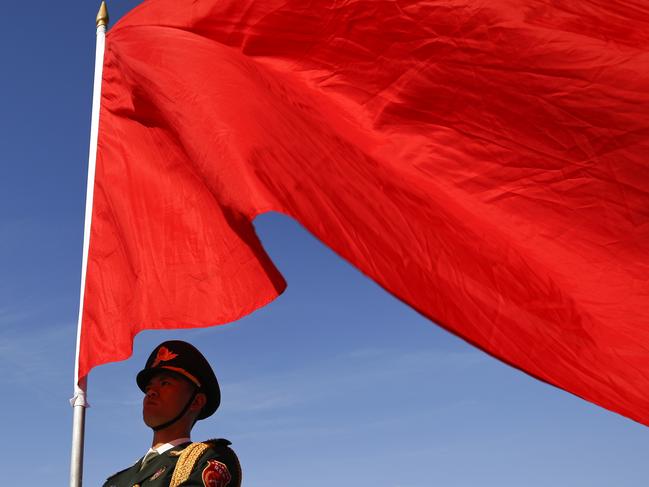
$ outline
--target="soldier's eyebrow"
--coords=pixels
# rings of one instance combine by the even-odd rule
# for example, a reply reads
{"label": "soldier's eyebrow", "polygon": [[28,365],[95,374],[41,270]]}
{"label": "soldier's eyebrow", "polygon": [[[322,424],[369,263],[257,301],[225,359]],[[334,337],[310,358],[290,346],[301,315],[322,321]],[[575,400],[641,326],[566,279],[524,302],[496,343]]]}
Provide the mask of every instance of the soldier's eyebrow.
{"label": "soldier's eyebrow", "polygon": [[176,376],[174,374],[166,373],[162,372],[164,373],[157,374],[155,377],[159,380],[167,380],[171,379],[174,380],[178,380]]}
{"label": "soldier's eyebrow", "polygon": [[174,374],[163,372],[162,372],[155,375],[147,382],[147,386],[149,386],[152,382],[156,381],[169,380],[178,381],[178,379]]}

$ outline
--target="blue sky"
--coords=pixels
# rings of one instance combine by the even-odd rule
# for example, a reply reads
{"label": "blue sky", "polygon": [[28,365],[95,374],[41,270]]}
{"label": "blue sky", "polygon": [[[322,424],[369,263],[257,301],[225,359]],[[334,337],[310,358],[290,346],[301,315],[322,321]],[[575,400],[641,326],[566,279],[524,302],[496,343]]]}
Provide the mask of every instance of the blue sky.
{"label": "blue sky", "polygon": [[[256,219],[258,235],[290,286],[284,295],[267,307],[235,323],[209,329],[141,333],[136,339],[132,359],[95,368],[90,375],[84,479],[86,486],[101,485],[107,476],[133,462],[149,448],[151,434],[141,422],[141,394],[133,379],[154,346],[170,337],[196,343],[212,363],[223,387],[223,404],[215,416],[198,424],[193,438],[229,437],[241,459],[246,486],[318,487],[331,485],[384,487],[475,486],[644,486],[649,472],[646,428],[533,379],[497,361],[452,336],[391,297],[310,236],[298,223],[274,213]],[[0,17],[0,165],[0,384],[4,423],[3,485],[68,484],[72,408],[67,403],[72,391],[94,51],[94,20],[99,2],[38,2],[7,2]],[[113,0],[108,4],[113,22],[138,2]]]}

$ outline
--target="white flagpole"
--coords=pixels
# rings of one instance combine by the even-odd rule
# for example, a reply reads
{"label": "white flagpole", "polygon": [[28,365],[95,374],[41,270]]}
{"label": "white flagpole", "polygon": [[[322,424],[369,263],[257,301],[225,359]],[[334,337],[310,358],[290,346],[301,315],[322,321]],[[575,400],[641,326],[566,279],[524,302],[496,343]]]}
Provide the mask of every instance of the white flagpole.
{"label": "white flagpole", "polygon": [[85,410],[88,406],[86,399],[87,387],[86,376],[78,382],[80,341],[86,278],[93,201],[98,133],[99,115],[106,29],[108,24],[108,14],[105,1],[102,1],[96,20],[96,49],[93,96],[87,185],[81,282],[74,377],[74,395],[70,402],[73,408],[73,423],[70,476],[70,487],[82,487]]}

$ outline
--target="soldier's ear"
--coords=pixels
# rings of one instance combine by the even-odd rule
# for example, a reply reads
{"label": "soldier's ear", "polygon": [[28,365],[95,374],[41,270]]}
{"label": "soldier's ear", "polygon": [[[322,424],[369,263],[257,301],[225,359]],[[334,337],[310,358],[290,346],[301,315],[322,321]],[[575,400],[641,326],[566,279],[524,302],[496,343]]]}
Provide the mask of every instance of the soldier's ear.
{"label": "soldier's ear", "polygon": [[198,392],[195,396],[191,406],[190,407],[191,410],[197,411],[201,411],[205,405],[207,401],[207,398],[205,394],[201,392]]}

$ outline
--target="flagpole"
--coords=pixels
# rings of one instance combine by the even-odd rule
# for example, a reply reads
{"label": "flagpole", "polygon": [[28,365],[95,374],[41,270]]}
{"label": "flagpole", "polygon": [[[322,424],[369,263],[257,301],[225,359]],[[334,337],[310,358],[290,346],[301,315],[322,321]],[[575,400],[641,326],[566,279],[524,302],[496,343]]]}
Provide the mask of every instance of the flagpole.
{"label": "flagpole", "polygon": [[85,422],[85,411],[88,406],[86,399],[87,393],[87,377],[79,378],[79,358],[82,320],[86,278],[94,189],[101,90],[106,30],[109,19],[105,1],[102,1],[96,20],[96,48],[90,140],[86,198],[81,282],[75,359],[74,382],[74,395],[70,402],[73,408],[73,421],[70,478],[70,487],[82,487]]}

